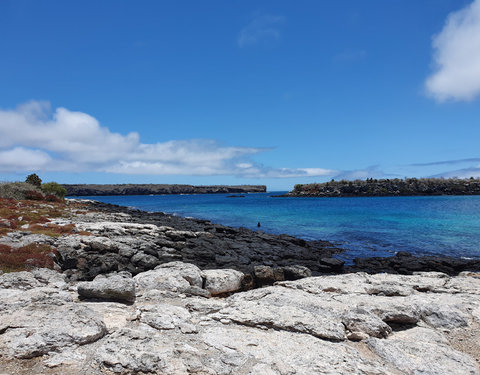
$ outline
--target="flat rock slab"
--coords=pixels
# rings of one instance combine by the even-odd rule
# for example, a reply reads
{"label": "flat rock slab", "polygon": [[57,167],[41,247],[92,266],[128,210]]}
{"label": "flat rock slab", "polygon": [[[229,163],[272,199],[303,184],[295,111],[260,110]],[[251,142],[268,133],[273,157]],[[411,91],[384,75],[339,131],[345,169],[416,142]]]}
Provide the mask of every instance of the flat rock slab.
{"label": "flat rock slab", "polygon": [[34,303],[18,311],[13,311],[7,316],[2,316],[2,322],[6,321],[0,343],[0,353],[8,357],[25,358],[31,358],[43,355],[50,352],[61,351],[70,346],[83,345],[94,342],[104,336],[106,332],[106,326],[99,316],[90,309],[73,303],[53,305],[49,304]]}

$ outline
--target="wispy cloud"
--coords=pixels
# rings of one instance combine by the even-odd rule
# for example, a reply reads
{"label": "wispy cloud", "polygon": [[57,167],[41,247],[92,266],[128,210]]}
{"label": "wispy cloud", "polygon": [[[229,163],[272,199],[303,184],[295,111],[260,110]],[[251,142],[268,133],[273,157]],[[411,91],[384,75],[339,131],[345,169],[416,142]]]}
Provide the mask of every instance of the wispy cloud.
{"label": "wispy cloud", "polygon": [[469,158],[465,159],[459,159],[451,160],[437,161],[425,163],[418,163],[410,164],[410,166],[420,167],[424,167],[442,165],[450,165],[468,163],[473,163],[480,162],[480,158]]}
{"label": "wispy cloud", "polygon": [[459,178],[468,178],[472,177],[476,178],[480,178],[480,166],[475,166],[477,167],[472,167],[443,172],[432,176],[430,177],[435,177],[454,178],[452,177]]}
{"label": "wispy cloud", "polygon": [[365,169],[349,170],[339,171],[333,178],[340,179],[353,180],[357,179],[374,178],[379,178],[393,176],[382,171],[378,165],[375,165],[364,168]]}
{"label": "wispy cloud", "polygon": [[474,0],[471,4],[460,10],[449,15],[442,31],[433,38],[435,72],[426,80],[426,91],[438,101],[453,100],[472,100],[480,94],[480,0]]}
{"label": "wispy cloud", "polygon": [[176,175],[235,175],[240,177],[263,178],[280,178],[322,176],[337,173],[333,170],[318,168],[275,168],[261,165],[252,160],[252,156],[272,149],[256,147],[228,146],[220,144],[214,140],[175,140],[149,144],[141,143],[139,134],[135,132],[124,135],[114,132],[103,126],[93,117],[85,113],[71,111],[65,108],[58,108],[52,112],[48,103],[32,101],[13,110],[0,110],[0,172],[58,171],[83,172],[81,171],[127,174]]}
{"label": "wispy cloud", "polygon": [[238,46],[242,48],[259,43],[269,43],[278,41],[282,35],[280,29],[285,21],[285,17],[276,15],[262,14],[257,13],[245,27],[240,32],[237,39]]}

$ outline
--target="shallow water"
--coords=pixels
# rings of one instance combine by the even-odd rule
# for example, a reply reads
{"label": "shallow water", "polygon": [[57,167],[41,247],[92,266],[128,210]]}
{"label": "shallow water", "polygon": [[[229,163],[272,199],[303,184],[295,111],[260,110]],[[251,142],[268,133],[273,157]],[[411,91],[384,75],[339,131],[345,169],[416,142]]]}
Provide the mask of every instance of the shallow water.
{"label": "shallow water", "polygon": [[416,254],[438,254],[467,257],[480,257],[480,196],[391,197],[345,198],[275,198],[271,196],[282,192],[245,194],[245,198],[227,198],[228,194],[171,195],[155,196],[117,196],[81,197],[120,205],[133,207],[148,211],[160,211],[173,214],[207,219],[220,224],[257,230],[257,222],[261,223],[261,230],[271,233],[285,233],[307,239],[316,239],[329,240],[346,250],[343,256],[347,260],[357,257],[374,256],[389,256],[398,251],[409,251]]}

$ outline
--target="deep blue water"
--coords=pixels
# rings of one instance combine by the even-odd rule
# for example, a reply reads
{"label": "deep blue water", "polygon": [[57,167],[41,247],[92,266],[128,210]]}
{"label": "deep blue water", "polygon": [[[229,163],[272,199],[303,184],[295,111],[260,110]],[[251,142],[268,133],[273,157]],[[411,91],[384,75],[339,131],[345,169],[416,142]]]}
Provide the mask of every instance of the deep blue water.
{"label": "deep blue water", "polygon": [[416,254],[440,254],[464,257],[480,257],[480,196],[393,197],[345,198],[271,198],[278,192],[247,194],[245,198],[227,198],[227,194],[172,195],[156,196],[117,196],[81,197],[120,205],[133,207],[148,211],[159,211],[183,216],[207,219],[220,224],[257,230],[257,222],[261,223],[261,230],[271,233],[285,233],[307,239],[319,239],[331,241],[346,251],[342,257],[348,260],[358,256],[388,256],[400,251],[409,251]]}

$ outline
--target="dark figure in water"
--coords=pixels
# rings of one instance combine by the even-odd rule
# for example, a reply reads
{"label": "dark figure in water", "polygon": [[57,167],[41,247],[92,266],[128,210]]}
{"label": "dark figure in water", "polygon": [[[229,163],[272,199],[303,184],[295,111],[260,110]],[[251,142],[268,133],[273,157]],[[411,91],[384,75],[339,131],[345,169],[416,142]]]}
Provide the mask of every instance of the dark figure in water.
{"label": "dark figure in water", "polygon": [[259,221],[257,224],[257,227],[261,227],[261,225]]}

